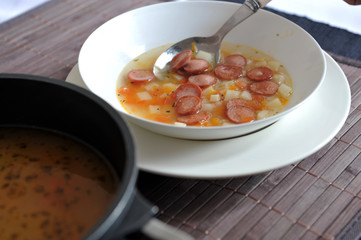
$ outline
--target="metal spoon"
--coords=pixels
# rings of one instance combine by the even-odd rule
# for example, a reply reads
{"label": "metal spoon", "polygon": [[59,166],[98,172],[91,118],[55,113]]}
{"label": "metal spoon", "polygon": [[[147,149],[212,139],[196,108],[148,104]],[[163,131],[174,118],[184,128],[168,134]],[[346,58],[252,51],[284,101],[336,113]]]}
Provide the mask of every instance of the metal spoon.
{"label": "metal spoon", "polygon": [[175,44],[170,47],[159,56],[154,65],[153,70],[154,75],[159,79],[164,79],[168,72],[170,67],[169,64],[173,57],[185,50],[190,49],[192,50],[195,46],[197,51],[201,50],[211,54],[214,59],[213,64],[214,65],[218,63],[220,58],[220,46],[223,39],[227,33],[240,23],[253,14],[259,9],[264,7],[268,3],[272,0],[246,0],[244,4],[234,13],[214,35],[207,37],[194,37],[188,38],[179,42]]}

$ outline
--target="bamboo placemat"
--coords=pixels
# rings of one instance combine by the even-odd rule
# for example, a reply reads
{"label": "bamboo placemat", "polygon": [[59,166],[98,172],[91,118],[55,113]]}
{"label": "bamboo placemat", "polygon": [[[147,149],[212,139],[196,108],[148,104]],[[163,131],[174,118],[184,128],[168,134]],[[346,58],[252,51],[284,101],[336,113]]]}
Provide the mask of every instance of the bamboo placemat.
{"label": "bamboo placemat", "polygon": [[[173,178],[142,172],[139,177],[138,185],[141,193],[160,208],[157,217],[191,234],[198,239],[334,239],[348,226],[355,222],[351,221],[361,209],[361,137],[361,106],[361,62],[328,52],[338,61],[348,79],[352,94],[352,102],[350,112],[346,122],[340,131],[329,143],[316,153],[299,162],[274,171],[249,177],[207,180]],[[76,64],[80,48],[90,33],[107,20],[126,11],[142,6],[165,1],[157,0],[53,0],[21,16],[0,25],[0,72],[32,74],[64,79]]]}

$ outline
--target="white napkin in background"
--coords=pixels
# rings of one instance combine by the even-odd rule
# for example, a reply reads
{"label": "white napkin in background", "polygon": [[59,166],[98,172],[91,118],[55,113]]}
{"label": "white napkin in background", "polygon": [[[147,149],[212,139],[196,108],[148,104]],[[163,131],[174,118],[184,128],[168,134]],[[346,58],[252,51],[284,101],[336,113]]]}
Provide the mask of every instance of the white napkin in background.
{"label": "white napkin in background", "polygon": [[328,24],[334,27],[345,29],[351,32],[361,35],[361,5],[353,6],[348,4],[342,0],[273,0],[266,6],[272,9],[299,16],[308,18],[314,21]]}
{"label": "white napkin in background", "polygon": [[[361,5],[353,6],[348,4],[342,0],[273,0],[266,6],[272,9],[287,13],[296,15],[302,17],[306,17],[314,21],[328,24],[331,26],[347,30],[354,33],[361,35]],[[175,1],[197,1],[195,0],[172,0]]]}
{"label": "white napkin in background", "polygon": [[31,9],[49,0],[0,0],[0,23],[6,21]]}

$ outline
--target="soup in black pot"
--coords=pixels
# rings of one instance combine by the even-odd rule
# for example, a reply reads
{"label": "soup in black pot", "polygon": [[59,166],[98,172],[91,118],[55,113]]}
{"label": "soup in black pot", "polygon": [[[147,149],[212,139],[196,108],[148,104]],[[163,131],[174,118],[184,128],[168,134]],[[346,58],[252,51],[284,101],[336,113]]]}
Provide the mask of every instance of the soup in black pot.
{"label": "soup in black pot", "polygon": [[109,165],[100,154],[85,144],[71,137],[56,133],[37,129],[17,128],[0,128],[0,239],[18,240],[23,239],[53,239],[58,240],[63,239],[70,240],[83,238],[100,218],[114,198],[118,181]]}

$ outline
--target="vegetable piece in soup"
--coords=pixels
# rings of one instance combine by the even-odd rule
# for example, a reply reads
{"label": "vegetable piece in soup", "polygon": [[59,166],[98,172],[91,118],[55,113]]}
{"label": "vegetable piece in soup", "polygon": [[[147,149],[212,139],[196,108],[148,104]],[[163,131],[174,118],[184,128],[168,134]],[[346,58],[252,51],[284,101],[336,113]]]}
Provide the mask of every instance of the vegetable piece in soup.
{"label": "vegetable piece in soup", "polygon": [[[163,46],[149,51],[141,55],[129,63],[123,70],[119,77],[117,90],[118,98],[124,109],[128,112],[139,117],[163,123],[181,126],[219,126],[239,124],[255,121],[272,116],[282,111],[292,96],[293,90],[291,78],[284,66],[277,60],[253,48],[233,43],[225,42],[221,48],[221,61],[215,66],[211,66],[209,56],[202,51],[196,52],[187,50],[176,55],[170,63],[170,67],[165,79],[159,80],[152,73],[153,65],[158,56],[169,46]],[[226,106],[235,102],[239,103],[231,107]],[[138,73],[137,79],[133,76]]]}
{"label": "vegetable piece in soup", "polygon": [[110,167],[96,151],[72,138],[47,131],[21,128],[0,128],[0,233],[1,239],[53,239],[58,240],[62,239],[73,240],[81,239],[91,229],[104,213],[113,199],[115,194],[117,180]]}

